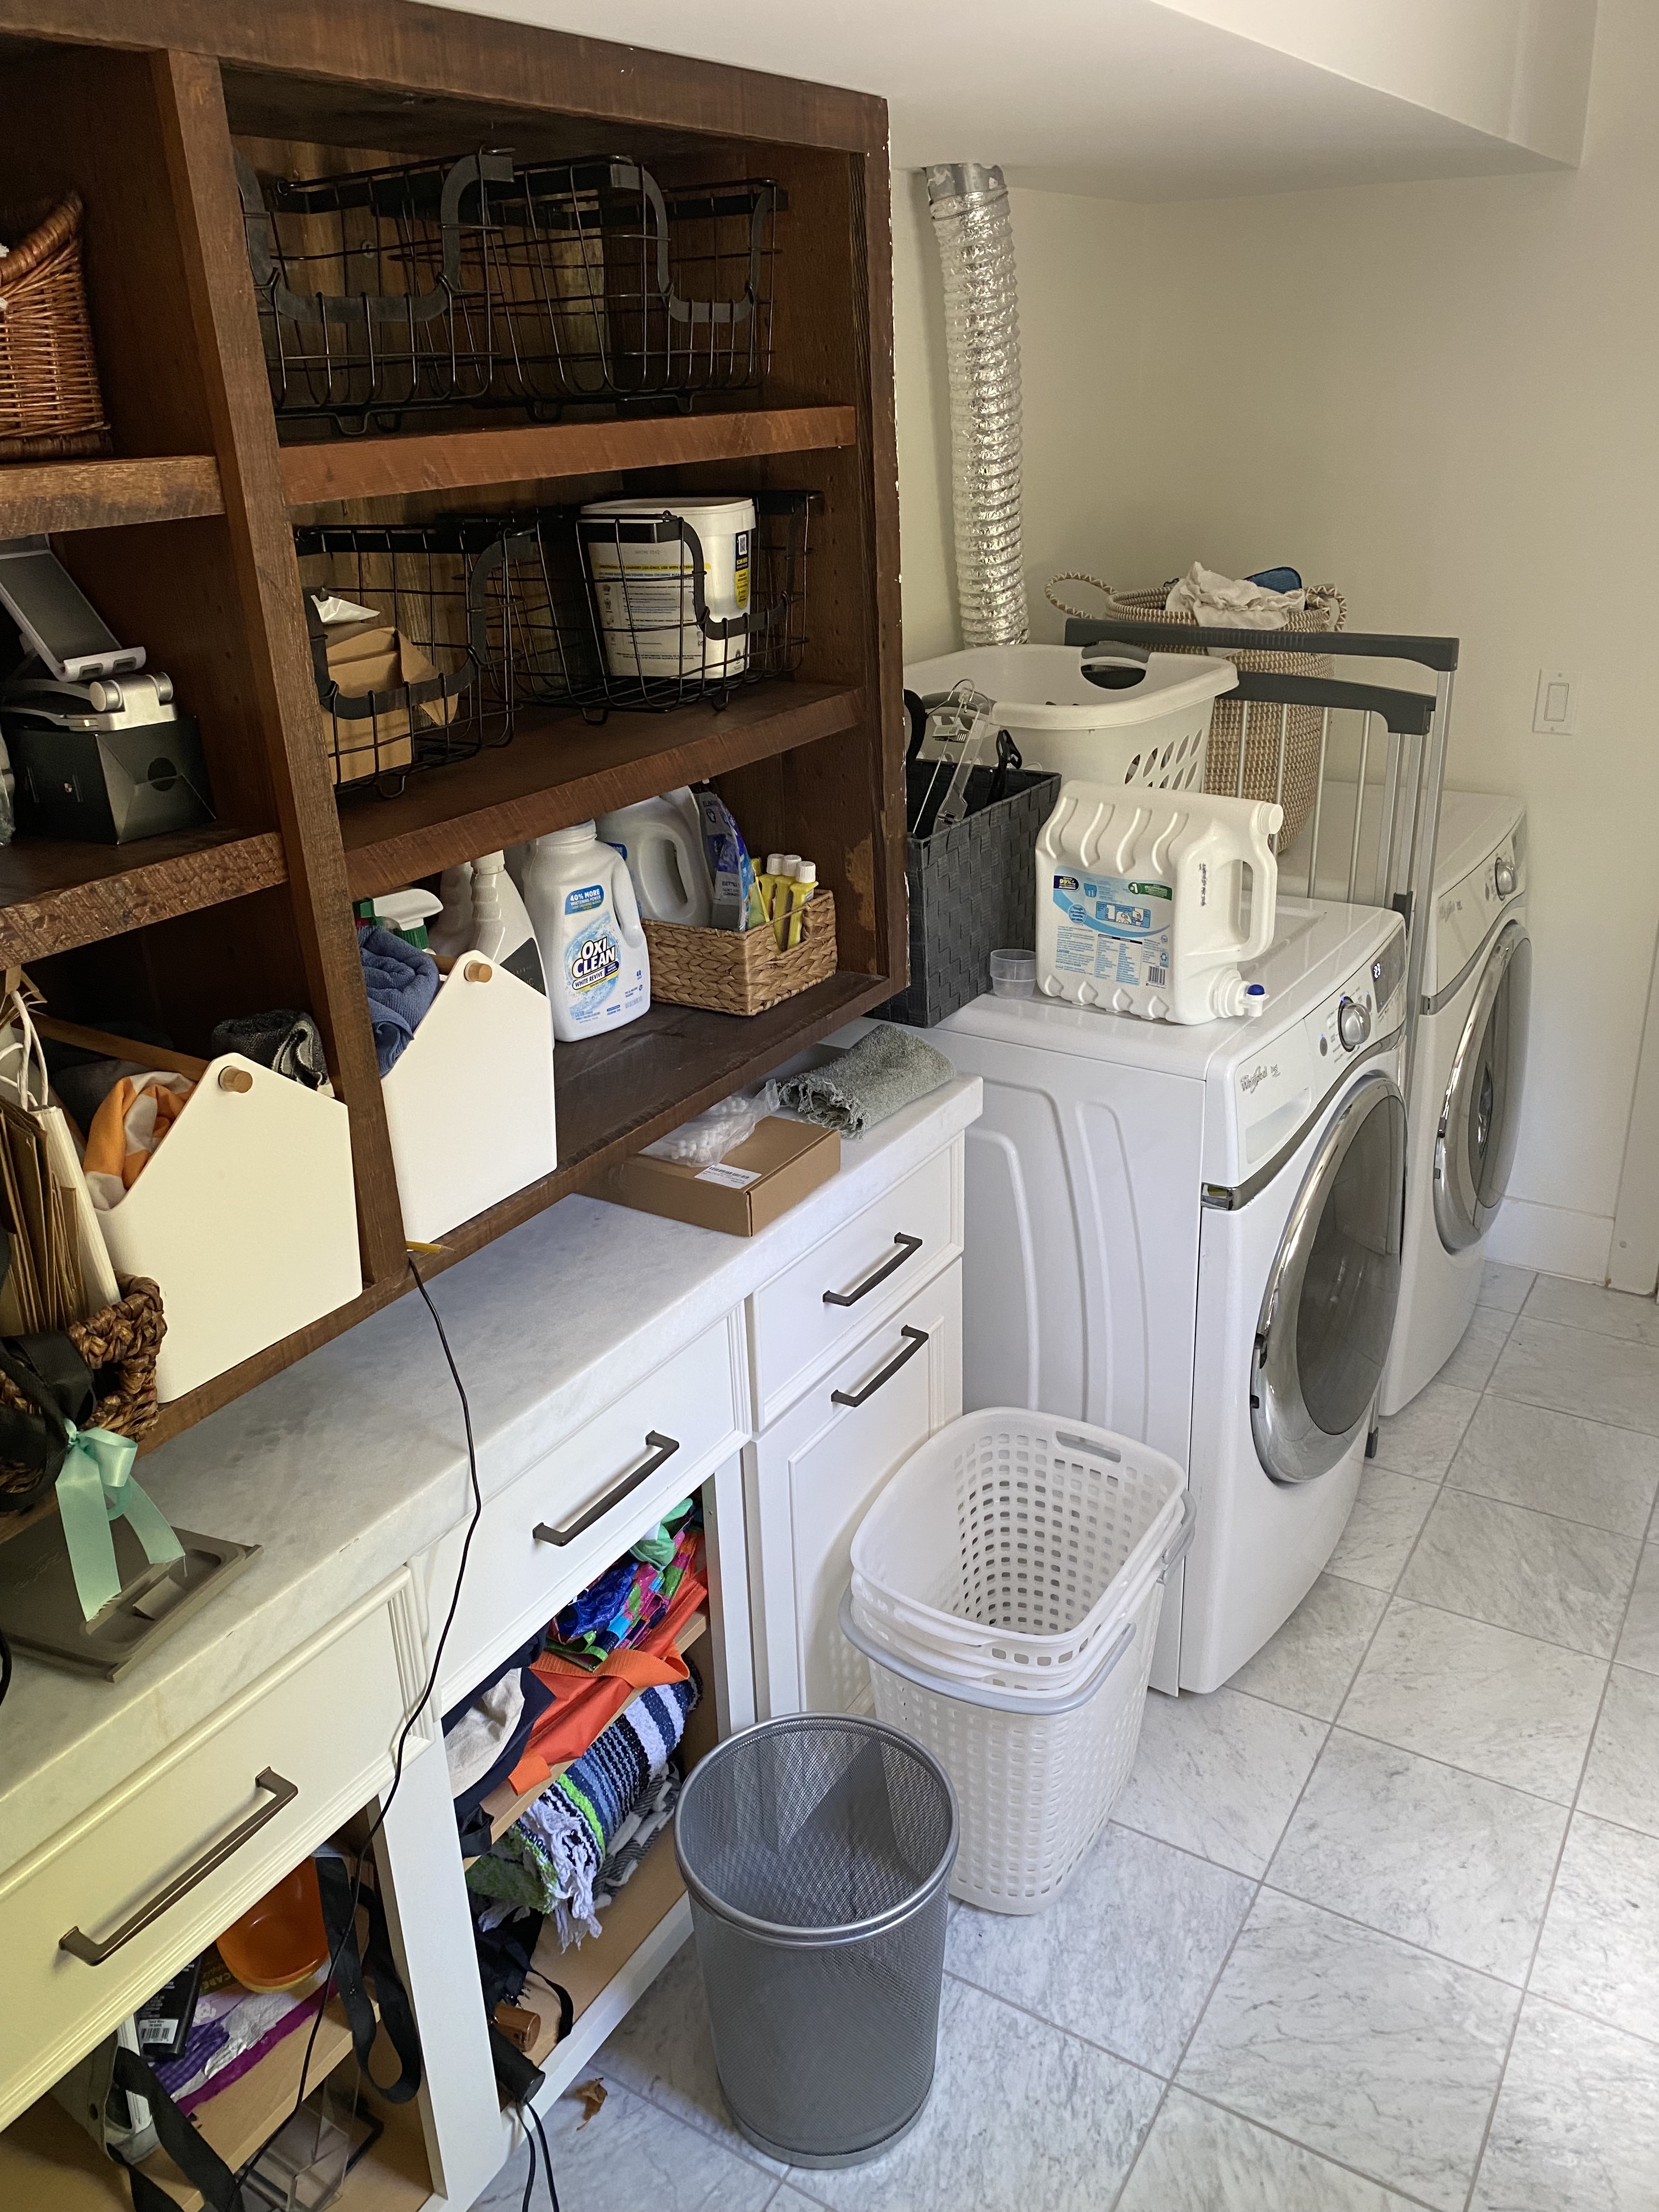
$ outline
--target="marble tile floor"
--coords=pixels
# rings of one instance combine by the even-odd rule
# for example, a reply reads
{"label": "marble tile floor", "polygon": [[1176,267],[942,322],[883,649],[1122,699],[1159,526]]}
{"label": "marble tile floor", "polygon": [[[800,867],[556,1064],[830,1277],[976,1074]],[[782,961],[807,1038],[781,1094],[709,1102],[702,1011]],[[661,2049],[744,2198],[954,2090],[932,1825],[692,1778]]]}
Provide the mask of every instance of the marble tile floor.
{"label": "marble tile floor", "polygon": [[[1298,1613],[1228,1686],[1206,1698],[1150,1698],[1137,1768],[1105,1832],[1060,1903],[1032,1920],[953,1911],[934,2098],[919,2129],[886,2160],[837,2172],[780,2170],[741,2141],[723,2113],[694,1950],[685,1947],[594,2061],[609,2098],[585,2127],[574,2101],[556,2106],[548,2130],[564,2212],[1653,2212],[1659,2205],[1659,1330],[1654,1303],[1490,1267],[1471,1335],[1442,1378],[1384,1430],[1343,1542]],[[520,2206],[522,2154],[479,2201],[490,2212]]]}

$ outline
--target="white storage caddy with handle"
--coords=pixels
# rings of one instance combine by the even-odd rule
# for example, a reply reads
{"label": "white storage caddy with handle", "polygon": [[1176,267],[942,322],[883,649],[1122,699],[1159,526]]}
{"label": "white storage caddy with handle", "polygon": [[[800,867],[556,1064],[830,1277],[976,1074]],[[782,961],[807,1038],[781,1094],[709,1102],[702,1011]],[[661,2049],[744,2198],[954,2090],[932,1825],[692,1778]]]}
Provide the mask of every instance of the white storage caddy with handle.
{"label": "white storage caddy with handle", "polygon": [[1015,1914],[1039,1911],[1060,1895],[1109,1814],[1133,1767],[1166,1576],[1191,1540],[1191,1510],[1181,1468],[1164,1455],[1109,1431],[1018,1408],[986,1408],[943,1428],[897,1471],[861,1523],[852,1545],[852,1581],[840,1610],[842,1632],[869,1662],[877,1717],[921,1741],[945,1765],[958,1796],[962,1841],[951,1887],[957,1897],[990,1910]]}

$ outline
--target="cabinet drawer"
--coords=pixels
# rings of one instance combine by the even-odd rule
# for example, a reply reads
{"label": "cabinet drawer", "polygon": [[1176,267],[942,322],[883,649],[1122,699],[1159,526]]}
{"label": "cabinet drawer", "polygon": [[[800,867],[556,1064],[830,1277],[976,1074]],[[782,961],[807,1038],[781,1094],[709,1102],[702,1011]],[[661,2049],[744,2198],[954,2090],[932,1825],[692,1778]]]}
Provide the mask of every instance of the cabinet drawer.
{"label": "cabinet drawer", "polygon": [[[733,1323],[724,1320],[629,1390],[486,1504],[474,1538],[439,1687],[440,1711],[446,1710],[699,1482],[718,1460],[732,1453],[746,1428],[741,1347]],[[438,1548],[430,1585],[428,1610],[434,1632],[447,1609],[459,1564],[461,1537],[456,1531]]]}
{"label": "cabinet drawer", "polygon": [[[0,2124],[12,2118],[385,1784],[402,1719],[419,1686],[405,1684],[399,1653],[416,1663],[406,1576],[302,1654],[116,1791],[0,1880],[0,1950],[6,1993],[0,2008]],[[109,1954],[94,1964],[64,1948],[60,1939],[73,1931]],[[177,1894],[150,1918],[144,1916],[176,1887]],[[118,1941],[131,1921],[146,1922]]]}
{"label": "cabinet drawer", "polygon": [[750,1301],[758,1424],[763,1429],[814,1376],[908,1299],[944,1261],[961,1252],[961,1141],[959,1137],[753,1294]]}

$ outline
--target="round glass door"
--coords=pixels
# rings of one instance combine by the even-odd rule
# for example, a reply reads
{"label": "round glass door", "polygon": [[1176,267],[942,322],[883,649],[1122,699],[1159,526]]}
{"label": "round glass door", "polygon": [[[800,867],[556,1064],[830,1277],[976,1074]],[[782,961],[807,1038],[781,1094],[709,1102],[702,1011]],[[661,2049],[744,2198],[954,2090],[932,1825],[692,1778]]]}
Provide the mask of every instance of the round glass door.
{"label": "round glass door", "polygon": [[1433,1203],[1437,1226],[1444,1249],[1455,1253],[1476,1242],[1488,1228],[1505,1194],[1518,1139],[1520,1097],[1524,1078],[1529,1025],[1532,955],[1529,936],[1522,924],[1513,921],[1499,932],[1455,1054],[1437,1134],[1433,1179]]}
{"label": "round glass door", "polygon": [[1259,1320],[1251,1376],[1252,1428],[1259,1458],[1269,1476],[1287,1485],[1313,1480],[1337,1464],[1367,1425],[1389,1349],[1399,1295],[1405,1153],[1405,1109],[1400,1090],[1380,1071],[1359,1083],[1327,1127],[1294,1206],[1269,1279]]}

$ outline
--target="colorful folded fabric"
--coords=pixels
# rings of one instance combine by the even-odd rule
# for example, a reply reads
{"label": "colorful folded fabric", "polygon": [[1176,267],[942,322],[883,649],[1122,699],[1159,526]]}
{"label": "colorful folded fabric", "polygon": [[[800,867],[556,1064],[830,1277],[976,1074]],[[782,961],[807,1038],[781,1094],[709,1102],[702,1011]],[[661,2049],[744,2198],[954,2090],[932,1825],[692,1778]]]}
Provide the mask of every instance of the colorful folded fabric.
{"label": "colorful folded fabric", "polygon": [[682,1778],[672,1760],[652,1785],[636,1811],[619,1829],[593,1885],[593,1908],[596,1914],[603,1912],[636,1869],[663,1829],[671,1823],[682,1787]]}
{"label": "colorful folded fabric", "polygon": [[[680,1524],[665,1564],[629,1554],[617,1562],[557,1614],[549,1631],[548,1647],[577,1663],[595,1667],[617,1649],[635,1644],[662,1616],[672,1601],[685,1574],[694,1567],[701,1531],[701,1515],[693,1514]],[[649,1545],[658,1532],[642,1541]]]}

